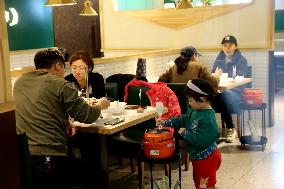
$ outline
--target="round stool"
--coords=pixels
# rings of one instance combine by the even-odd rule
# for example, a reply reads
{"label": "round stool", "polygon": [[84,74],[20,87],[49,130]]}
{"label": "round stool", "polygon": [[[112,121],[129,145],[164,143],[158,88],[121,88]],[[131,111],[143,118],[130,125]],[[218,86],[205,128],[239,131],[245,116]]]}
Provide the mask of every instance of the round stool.
{"label": "round stool", "polygon": [[[149,158],[145,157],[143,151],[141,153],[139,161],[139,166],[141,166],[141,163],[145,162],[146,163],[150,164],[151,180],[151,189],[153,189],[153,179],[152,168],[154,164],[159,164],[168,165],[169,167],[168,178],[169,176],[169,188],[171,188],[171,163],[178,161],[179,165],[179,179],[180,183],[179,185],[181,189],[181,153],[177,150],[175,150],[172,157],[166,158],[161,158],[157,159],[153,158]],[[138,171],[139,182],[140,182],[144,179],[141,178],[145,176],[143,175],[141,175],[140,171]]]}
{"label": "round stool", "polygon": [[[259,105],[252,105],[242,104],[241,107],[241,112],[242,110],[241,117],[241,130],[240,134],[241,150],[245,149],[245,144],[254,145],[261,145],[262,147],[262,152],[263,150],[264,152],[267,141],[266,134],[265,115],[266,103],[263,103]],[[254,141],[252,135],[246,135],[245,132],[245,114],[246,110],[248,112],[249,120],[251,119],[250,111],[261,111],[261,135],[259,139],[259,141]]]}

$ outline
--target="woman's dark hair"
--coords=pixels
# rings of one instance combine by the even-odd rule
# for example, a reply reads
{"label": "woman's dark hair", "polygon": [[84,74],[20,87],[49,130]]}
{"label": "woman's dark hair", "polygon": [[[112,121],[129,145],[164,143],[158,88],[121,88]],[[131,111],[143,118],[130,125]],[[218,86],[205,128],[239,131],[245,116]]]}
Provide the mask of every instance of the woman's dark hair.
{"label": "woman's dark hair", "polygon": [[190,57],[180,56],[175,59],[175,63],[177,67],[177,72],[178,74],[182,74],[187,68],[190,60],[192,58]]}
{"label": "woman's dark hair", "polygon": [[201,101],[200,97],[204,97],[210,102],[215,94],[215,90],[212,88],[210,84],[209,84],[205,81],[201,79],[195,79],[190,81],[201,90],[206,93],[209,95],[207,95],[201,94],[191,89],[187,86],[185,89],[185,93],[186,93],[188,97],[191,97],[196,101],[202,102]]}
{"label": "woman's dark hair", "polygon": [[82,59],[87,65],[88,66],[88,70],[91,71],[94,69],[94,62],[90,55],[87,51],[83,50],[78,50],[80,51],[76,51],[71,57],[69,61],[70,65],[71,66],[74,61]]}
{"label": "woman's dark hair", "polygon": [[34,59],[34,64],[37,70],[38,69],[44,69],[49,68],[55,63],[60,62],[65,66],[64,58],[61,52],[56,48],[51,48],[49,49],[43,50],[36,53]]}

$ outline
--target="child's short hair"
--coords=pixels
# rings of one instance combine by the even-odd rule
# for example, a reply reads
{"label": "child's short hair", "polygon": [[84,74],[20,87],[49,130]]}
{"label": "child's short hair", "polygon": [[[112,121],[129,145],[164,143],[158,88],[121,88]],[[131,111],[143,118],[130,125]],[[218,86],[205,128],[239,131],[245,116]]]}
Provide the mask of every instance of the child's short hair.
{"label": "child's short hair", "polygon": [[208,100],[206,101],[211,101],[214,95],[215,95],[215,91],[211,86],[210,84],[209,84],[205,81],[201,79],[195,79],[193,80],[189,80],[185,89],[185,91],[188,97],[192,97],[195,100],[201,102],[200,97],[204,97]]}

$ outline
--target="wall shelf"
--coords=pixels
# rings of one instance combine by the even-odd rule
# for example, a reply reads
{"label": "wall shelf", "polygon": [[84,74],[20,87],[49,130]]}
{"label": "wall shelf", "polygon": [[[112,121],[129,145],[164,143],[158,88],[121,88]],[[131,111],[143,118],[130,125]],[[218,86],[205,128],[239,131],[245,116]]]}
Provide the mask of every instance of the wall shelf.
{"label": "wall shelf", "polygon": [[253,2],[249,3],[237,4],[231,4],[211,6],[204,6],[185,9],[158,9],[146,10],[124,11],[120,11],[116,13],[118,14],[125,15],[145,20],[156,24],[162,26],[173,29],[182,29],[186,27],[191,26],[195,24],[201,23],[207,20],[233,11],[238,10],[244,7],[250,6]]}

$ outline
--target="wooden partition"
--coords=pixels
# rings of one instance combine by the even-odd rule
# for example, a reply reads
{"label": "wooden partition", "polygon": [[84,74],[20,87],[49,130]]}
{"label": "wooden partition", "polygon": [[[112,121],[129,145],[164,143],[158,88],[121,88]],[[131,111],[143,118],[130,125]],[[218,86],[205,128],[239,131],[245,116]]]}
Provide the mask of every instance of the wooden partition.
{"label": "wooden partition", "polygon": [[[72,6],[59,6],[53,8],[54,36],[55,46],[62,47],[66,48],[66,52],[71,55],[76,51],[82,49],[86,50],[94,57],[101,57],[102,53],[100,52],[101,46],[100,21],[99,16],[79,16],[84,6],[84,1],[76,1],[78,5]],[[95,10],[99,13],[99,1],[95,0],[92,0],[93,6]]]}
{"label": "wooden partition", "polygon": [[14,103],[6,103],[8,104],[0,105],[0,122],[1,120],[0,129],[0,151],[1,149],[0,156],[0,188],[3,189],[18,189],[20,188],[19,179],[19,169],[17,148],[16,131],[16,123],[15,118]]}
{"label": "wooden partition", "polygon": [[0,0],[0,48],[0,104],[6,102],[11,101],[12,97],[11,83],[10,78],[10,70],[9,55],[9,51],[8,40],[7,29],[4,14],[4,0]]}

